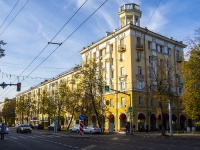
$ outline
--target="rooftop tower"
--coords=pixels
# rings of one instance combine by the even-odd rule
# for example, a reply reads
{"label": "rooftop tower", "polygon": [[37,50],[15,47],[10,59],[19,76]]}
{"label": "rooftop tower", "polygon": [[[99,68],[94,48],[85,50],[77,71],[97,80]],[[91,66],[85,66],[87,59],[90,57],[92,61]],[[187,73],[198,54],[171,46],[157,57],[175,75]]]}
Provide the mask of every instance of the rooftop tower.
{"label": "rooftop tower", "polygon": [[130,4],[126,4],[122,5],[119,9],[119,13],[118,15],[120,19],[120,27],[123,27],[130,23],[134,24],[135,25],[140,26],[140,20],[142,12],[140,10],[140,6],[136,4],[132,3]]}

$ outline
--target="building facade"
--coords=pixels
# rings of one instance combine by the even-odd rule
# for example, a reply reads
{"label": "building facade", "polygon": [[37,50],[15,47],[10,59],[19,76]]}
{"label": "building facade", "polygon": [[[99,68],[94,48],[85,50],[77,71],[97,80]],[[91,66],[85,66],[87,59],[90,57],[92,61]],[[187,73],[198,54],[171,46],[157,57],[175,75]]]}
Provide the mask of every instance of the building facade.
{"label": "building facade", "polygon": [[[184,114],[182,114],[182,103],[179,97],[182,91],[182,86],[183,82],[180,75],[181,71],[180,66],[183,60],[183,49],[187,46],[181,42],[183,41],[177,41],[172,38],[167,37],[144,28],[140,27],[140,21],[142,14],[139,6],[133,3],[121,6],[119,10],[120,28],[111,32],[106,32],[106,36],[100,40],[92,43],[88,46],[83,48],[80,52],[82,56],[82,67],[86,67],[90,64],[87,63],[92,60],[101,65],[101,66],[106,84],[111,90],[104,93],[104,97],[105,105],[102,110],[104,117],[106,130],[113,125],[116,131],[123,130],[127,122],[131,123],[136,130],[143,130],[147,127],[151,130],[159,130],[161,123],[161,117],[158,113],[159,103],[154,97],[149,88],[149,84],[151,80],[150,66],[156,61],[158,63],[167,62],[173,69],[170,73],[175,75],[172,79],[173,86],[171,89],[176,96],[176,102],[172,106],[173,113],[172,118],[173,122],[182,128],[186,128],[186,118]],[[75,69],[53,79],[45,82],[27,91],[21,93],[17,95],[17,99],[19,99],[25,95],[30,99],[30,103],[32,103],[31,99],[39,100],[40,91],[45,88],[48,88],[51,92],[62,79],[69,80],[67,79],[73,80],[73,76],[76,72]],[[168,104],[166,102],[165,110],[163,116],[165,127],[167,130],[169,127],[169,111],[167,111]],[[46,119],[34,111],[34,114],[35,119],[28,119],[31,120],[43,120]],[[65,116],[68,117],[69,113]]]}

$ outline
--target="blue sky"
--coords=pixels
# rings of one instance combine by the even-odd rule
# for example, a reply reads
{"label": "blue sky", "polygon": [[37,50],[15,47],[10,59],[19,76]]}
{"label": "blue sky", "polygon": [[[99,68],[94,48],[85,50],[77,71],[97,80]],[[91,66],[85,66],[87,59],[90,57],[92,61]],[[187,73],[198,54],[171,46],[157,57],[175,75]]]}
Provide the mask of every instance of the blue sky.
{"label": "blue sky", "polygon": [[[149,29],[182,42],[188,36],[192,37],[194,34],[194,30],[200,27],[200,4],[199,0],[161,0],[159,4],[159,0],[109,0],[86,22],[69,38],[61,46],[55,45],[47,45],[75,12],[86,0],[30,0],[21,11],[20,10],[26,2],[28,0],[0,0],[0,39],[7,43],[7,44],[1,47],[4,49],[7,56],[0,58],[0,82],[13,83],[22,82],[22,91],[26,90],[39,84],[46,78],[52,78],[63,72],[67,71],[77,64],[81,64],[81,56],[79,52],[82,48],[87,46],[92,42],[94,42],[105,36],[106,31],[112,31],[115,29],[119,28],[118,10],[121,5],[128,3],[135,3],[139,5],[142,12],[141,26]],[[52,42],[61,43],[90,15],[106,0],[88,0],[84,6],[80,10],[65,27],[54,39]],[[0,102],[4,101],[4,97],[13,98],[17,94],[15,86],[8,86],[4,89],[0,88]],[[50,54],[57,48],[57,50],[43,63],[36,69],[35,68]],[[23,70],[33,61],[34,58],[35,60],[26,71]],[[5,20],[12,8],[13,10],[9,17]],[[44,50],[36,60],[36,56],[44,49]],[[17,3],[16,7],[13,9],[16,3]],[[16,16],[19,11],[21,12]],[[21,77],[15,77],[21,75]]]}

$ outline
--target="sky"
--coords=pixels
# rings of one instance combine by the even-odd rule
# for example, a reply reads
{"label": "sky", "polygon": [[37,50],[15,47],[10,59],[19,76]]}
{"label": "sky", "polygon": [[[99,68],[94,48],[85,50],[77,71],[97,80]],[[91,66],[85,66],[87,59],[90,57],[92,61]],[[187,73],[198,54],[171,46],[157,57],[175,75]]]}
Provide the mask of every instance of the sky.
{"label": "sky", "polygon": [[[102,38],[106,35],[106,31],[111,32],[114,30],[119,28],[119,19],[118,17],[119,7],[125,4],[132,3],[140,5],[140,9],[142,12],[141,23],[141,27],[147,27],[148,29],[168,37],[172,37],[179,41],[184,41],[188,36],[193,37],[195,29],[200,27],[200,0],[106,0],[78,0],[0,0],[0,41],[2,40],[8,44],[0,46],[5,50],[6,57],[0,57],[0,83],[15,84],[20,81],[22,85],[21,92],[22,92],[41,83],[46,79],[50,79],[71,69],[77,65],[81,65],[81,54],[79,53],[81,49]],[[5,98],[13,98],[20,93],[16,91],[16,86],[8,86],[5,88],[0,88],[0,102],[3,102]],[[58,43],[56,44],[48,44],[48,42]],[[94,13],[88,20],[87,18],[93,13]]]}

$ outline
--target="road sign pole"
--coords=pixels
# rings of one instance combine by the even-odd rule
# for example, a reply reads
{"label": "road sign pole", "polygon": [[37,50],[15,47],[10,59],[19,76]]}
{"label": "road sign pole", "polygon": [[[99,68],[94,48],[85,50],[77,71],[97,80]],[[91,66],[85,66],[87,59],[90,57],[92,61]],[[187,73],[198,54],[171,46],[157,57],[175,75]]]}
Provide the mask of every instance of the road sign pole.
{"label": "road sign pole", "polygon": [[81,137],[82,136],[84,135],[83,126],[84,128],[84,121],[83,120],[79,120],[80,130],[79,129],[80,133],[79,131]]}

